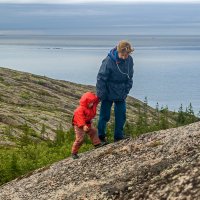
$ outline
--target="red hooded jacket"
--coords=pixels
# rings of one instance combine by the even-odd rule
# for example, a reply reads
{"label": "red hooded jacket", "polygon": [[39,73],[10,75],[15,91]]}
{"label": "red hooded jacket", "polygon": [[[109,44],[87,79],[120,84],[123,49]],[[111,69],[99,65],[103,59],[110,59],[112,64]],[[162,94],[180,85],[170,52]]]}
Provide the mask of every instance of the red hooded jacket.
{"label": "red hooded jacket", "polygon": [[[87,92],[83,94],[79,102],[80,102],[80,105],[75,109],[73,117],[72,124],[78,126],[80,128],[86,125],[89,127],[91,126],[91,121],[96,115],[96,109],[99,102],[99,97],[97,97],[94,93],[90,92]],[[93,103],[93,106],[90,108],[87,106],[91,103]]]}

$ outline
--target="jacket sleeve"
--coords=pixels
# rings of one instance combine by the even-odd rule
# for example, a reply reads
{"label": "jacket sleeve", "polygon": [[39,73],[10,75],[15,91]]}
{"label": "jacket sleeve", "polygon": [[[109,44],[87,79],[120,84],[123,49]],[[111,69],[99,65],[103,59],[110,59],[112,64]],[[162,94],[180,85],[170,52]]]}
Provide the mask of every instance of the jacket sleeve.
{"label": "jacket sleeve", "polygon": [[129,68],[130,66],[129,71],[129,75],[130,79],[128,79],[127,88],[127,95],[131,89],[133,85],[133,75],[134,71],[133,67],[134,65],[132,57],[130,58],[131,60],[130,59],[130,64]]}
{"label": "jacket sleeve", "polygon": [[75,123],[79,128],[83,127],[86,123],[86,118],[84,112],[84,110],[83,109],[79,109],[75,111],[74,115],[73,120]]}
{"label": "jacket sleeve", "polygon": [[100,97],[99,99],[98,95],[94,103],[94,106],[97,107],[100,101]]}
{"label": "jacket sleeve", "polygon": [[97,76],[97,81],[96,86],[97,96],[101,99],[99,100],[103,100],[106,99],[107,93],[106,81],[107,81],[110,74],[110,71],[108,67],[108,60],[107,58],[103,60]]}
{"label": "jacket sleeve", "polygon": [[97,107],[100,101],[100,97],[99,99],[98,95],[94,103],[93,110],[93,114],[94,112],[96,116],[96,113]]}

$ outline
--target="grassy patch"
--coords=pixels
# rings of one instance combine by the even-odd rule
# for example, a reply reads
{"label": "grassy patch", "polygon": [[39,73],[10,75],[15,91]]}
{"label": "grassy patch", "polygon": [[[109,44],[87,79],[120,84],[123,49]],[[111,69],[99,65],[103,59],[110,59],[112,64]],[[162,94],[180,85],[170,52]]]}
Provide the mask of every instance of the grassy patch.
{"label": "grassy patch", "polygon": [[21,98],[28,100],[32,98],[32,94],[31,96],[30,92],[25,91],[27,92],[22,92],[20,96],[21,96]]}
{"label": "grassy patch", "polygon": [[40,85],[45,86],[46,84],[47,83],[41,80],[39,80],[36,82]]}

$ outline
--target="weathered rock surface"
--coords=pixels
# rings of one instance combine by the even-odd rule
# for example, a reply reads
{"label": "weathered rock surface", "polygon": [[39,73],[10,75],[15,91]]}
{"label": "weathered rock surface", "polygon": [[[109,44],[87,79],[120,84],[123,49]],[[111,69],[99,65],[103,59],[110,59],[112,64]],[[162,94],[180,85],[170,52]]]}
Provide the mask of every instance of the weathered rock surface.
{"label": "weathered rock surface", "polygon": [[129,200],[133,199],[138,200],[142,200],[146,199],[151,200],[196,200],[200,199],[200,122],[198,122],[187,126],[150,133],[142,135],[134,139],[129,139],[108,145],[104,147],[87,152],[80,155],[80,159],[76,160],[69,158],[45,168],[37,170],[30,174],[12,181],[4,185],[0,189],[0,199],[3,200],[39,200],[54,200],[58,199],[81,200],[103,200],[114,199]]}

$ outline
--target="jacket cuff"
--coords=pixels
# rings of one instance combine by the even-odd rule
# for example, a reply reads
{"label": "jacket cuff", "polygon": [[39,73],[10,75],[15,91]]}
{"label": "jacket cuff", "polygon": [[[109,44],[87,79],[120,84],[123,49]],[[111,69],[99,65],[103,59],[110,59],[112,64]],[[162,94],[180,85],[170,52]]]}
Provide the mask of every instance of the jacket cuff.
{"label": "jacket cuff", "polygon": [[79,127],[77,128],[84,128],[82,127],[86,125],[87,124],[82,124],[77,126]]}

